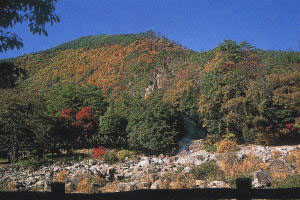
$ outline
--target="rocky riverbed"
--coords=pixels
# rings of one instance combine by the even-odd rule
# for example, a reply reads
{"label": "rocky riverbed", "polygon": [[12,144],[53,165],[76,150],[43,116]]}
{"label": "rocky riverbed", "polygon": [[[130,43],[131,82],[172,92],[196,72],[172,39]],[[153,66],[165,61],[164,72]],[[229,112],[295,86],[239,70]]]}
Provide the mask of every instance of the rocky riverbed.
{"label": "rocky riverbed", "polygon": [[[292,146],[281,146],[273,147],[253,145],[249,146],[240,146],[238,150],[234,152],[220,153],[210,153],[199,148],[200,141],[194,141],[186,150],[181,152],[174,156],[167,156],[162,154],[158,156],[145,156],[139,155],[120,163],[108,164],[101,160],[93,159],[87,159],[67,165],[63,163],[58,163],[37,169],[19,169],[12,166],[4,168],[0,168],[0,188],[3,190],[36,191],[49,191],[51,182],[57,181],[61,181],[65,182],[67,192],[110,192],[127,191],[139,189],[160,189],[169,188],[173,189],[184,188],[219,187],[233,187],[229,180],[246,174],[252,177],[252,183],[253,187],[272,187],[273,180],[277,179],[282,179],[289,175],[299,174],[300,170],[300,145]],[[194,169],[208,162],[215,162],[223,173],[225,178],[217,178],[213,181],[210,177],[201,179],[195,175]]]}

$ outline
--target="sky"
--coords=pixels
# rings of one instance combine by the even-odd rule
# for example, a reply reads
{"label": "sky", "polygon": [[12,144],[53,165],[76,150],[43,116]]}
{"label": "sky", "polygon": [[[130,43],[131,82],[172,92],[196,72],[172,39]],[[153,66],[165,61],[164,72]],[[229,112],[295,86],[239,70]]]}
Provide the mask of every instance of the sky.
{"label": "sky", "polygon": [[196,51],[209,50],[214,48],[219,44],[226,39],[231,39],[238,42],[247,41],[254,46],[261,49],[272,50],[287,50],[300,51],[300,0],[58,0],[55,13],[60,17],[61,22],[53,25],[54,26],[47,25],[48,37],[30,33],[27,24],[18,24],[10,30],[15,33],[23,39],[24,47],[18,50],[16,49],[0,53],[0,59],[4,58],[15,57],[34,52],[41,51],[83,36],[105,34],[137,33],[152,30],[161,34],[171,40],[175,41],[188,48]]}

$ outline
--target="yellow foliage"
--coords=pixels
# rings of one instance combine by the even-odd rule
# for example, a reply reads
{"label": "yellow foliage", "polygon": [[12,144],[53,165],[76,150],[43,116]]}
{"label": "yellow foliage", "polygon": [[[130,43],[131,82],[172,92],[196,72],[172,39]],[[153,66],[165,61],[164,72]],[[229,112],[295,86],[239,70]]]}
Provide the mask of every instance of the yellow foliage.
{"label": "yellow foliage", "polygon": [[221,140],[221,141],[217,143],[217,152],[220,153],[229,152],[233,152],[238,150],[238,145],[235,141],[227,140]]}

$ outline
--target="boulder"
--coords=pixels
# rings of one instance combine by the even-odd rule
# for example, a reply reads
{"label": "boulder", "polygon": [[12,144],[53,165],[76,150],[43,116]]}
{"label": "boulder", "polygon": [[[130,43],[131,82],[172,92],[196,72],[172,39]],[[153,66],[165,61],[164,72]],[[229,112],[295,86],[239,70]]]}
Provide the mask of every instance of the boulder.
{"label": "boulder", "polygon": [[67,192],[72,191],[74,191],[76,189],[76,185],[72,182],[70,181],[66,183],[65,186],[66,191],[69,191]]}
{"label": "boulder", "polygon": [[159,179],[157,180],[151,185],[150,189],[163,189],[164,187],[164,186],[163,182]]}
{"label": "boulder", "polygon": [[150,164],[150,160],[147,158],[143,160],[138,163],[137,166],[141,167],[145,168],[143,167],[148,167]]}
{"label": "boulder", "polygon": [[271,176],[264,171],[263,170],[259,170],[257,171],[252,173],[253,180],[252,182],[252,186],[258,188],[262,188],[271,186],[272,182],[272,180]]}
{"label": "boulder", "polygon": [[205,185],[206,181],[202,180],[195,180],[195,184],[196,186],[201,188],[205,187]]}
{"label": "boulder", "polygon": [[209,188],[229,188],[230,186],[225,183],[226,182],[220,181],[213,181],[207,184],[208,189]]}

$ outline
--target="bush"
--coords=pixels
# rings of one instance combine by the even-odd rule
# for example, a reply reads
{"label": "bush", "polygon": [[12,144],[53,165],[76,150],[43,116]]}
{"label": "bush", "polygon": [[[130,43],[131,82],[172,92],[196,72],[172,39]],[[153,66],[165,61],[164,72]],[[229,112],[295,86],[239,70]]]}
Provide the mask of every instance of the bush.
{"label": "bush", "polygon": [[211,161],[203,163],[199,166],[196,167],[191,170],[191,173],[194,175],[195,179],[202,180],[215,180],[219,179],[219,180],[224,178],[224,173],[221,171],[216,163],[212,161]]}
{"label": "bush", "polygon": [[117,156],[118,160],[122,161],[126,161],[125,160],[127,157],[130,158],[134,156],[135,154],[135,152],[127,150],[121,150],[117,152]]}
{"label": "bush", "polygon": [[217,150],[218,153],[231,152],[237,151],[238,149],[238,145],[235,141],[225,140],[220,140],[222,141],[218,142],[216,146]]}
{"label": "bush", "polygon": [[100,158],[106,153],[106,149],[103,147],[95,147],[97,148],[93,148],[92,151],[92,156],[95,158]]}
{"label": "bush", "polygon": [[112,151],[114,150],[110,151],[109,151],[102,156],[102,157],[104,161],[105,162],[109,164],[112,164],[118,162],[118,159],[116,151]]}

